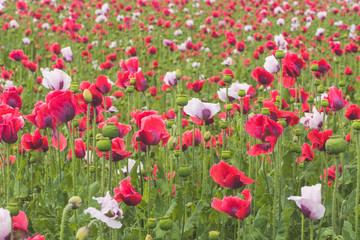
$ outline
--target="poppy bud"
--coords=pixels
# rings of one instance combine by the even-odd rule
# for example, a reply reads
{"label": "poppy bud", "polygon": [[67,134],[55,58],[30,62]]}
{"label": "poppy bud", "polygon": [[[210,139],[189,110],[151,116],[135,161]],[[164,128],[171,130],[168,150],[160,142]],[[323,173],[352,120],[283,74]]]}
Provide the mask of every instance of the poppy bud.
{"label": "poppy bud", "polygon": [[281,119],[277,122],[280,123],[281,123],[283,128],[287,127],[287,124],[285,120],[283,119]]}
{"label": "poppy bud", "polygon": [[246,92],[242,89],[241,88],[238,92],[238,94],[241,98],[242,97],[246,96]]}
{"label": "poppy bud", "polygon": [[86,103],[89,104],[92,102],[93,98],[92,94],[91,94],[90,90],[86,89],[85,89],[83,93],[83,97]]}
{"label": "poppy bud", "polygon": [[40,93],[43,92],[44,88],[45,87],[41,86],[38,88],[38,92]]}
{"label": "poppy bud", "polygon": [[277,59],[281,59],[285,57],[285,52],[282,50],[276,50],[275,57]]}
{"label": "poppy bud", "polygon": [[182,76],[182,73],[180,69],[177,69],[175,73],[175,76],[177,80],[180,80]]}
{"label": "poppy bud", "polygon": [[293,142],[298,142],[298,137],[296,136],[293,137]]}
{"label": "poppy bud", "polygon": [[153,240],[153,237],[151,235],[147,234],[145,240]]}
{"label": "poppy bud", "polygon": [[185,178],[189,176],[191,172],[191,171],[188,165],[183,165],[185,166],[180,166],[178,170],[179,176],[183,178]]}
{"label": "poppy bud", "polygon": [[167,128],[171,128],[175,123],[175,121],[171,119],[165,121],[166,125]]}
{"label": "poppy bud", "polygon": [[322,101],[321,99],[321,106],[324,107],[328,107],[329,105],[329,103],[327,99],[323,99]]}
{"label": "poppy bud", "polygon": [[110,138],[104,138],[99,140],[98,140],[96,144],[96,148],[100,151],[110,151],[112,147],[112,144],[110,140],[108,139]]}
{"label": "poppy bud", "polygon": [[172,221],[169,216],[165,216],[164,218],[163,216],[159,222],[159,225],[161,230],[166,231],[172,229],[173,222]]}
{"label": "poppy bud", "polygon": [[224,82],[227,83],[231,83],[232,81],[232,76],[229,74],[225,74],[225,75],[223,79]]}
{"label": "poppy bud", "polygon": [[221,156],[221,158],[225,160],[230,158],[231,156],[231,152],[229,151],[222,151]]}
{"label": "poppy bud", "polygon": [[329,140],[328,139],[325,145],[325,147],[326,151],[330,154],[338,154],[346,151],[347,142],[342,138],[340,137],[335,136],[331,136]]}
{"label": "poppy bud", "polygon": [[68,204],[71,204],[72,205],[72,209],[78,209],[82,204],[82,199],[78,196],[74,196],[70,198],[68,202]]}
{"label": "poppy bud", "polygon": [[216,240],[220,239],[220,232],[216,231],[210,231],[209,234],[209,240]]}
{"label": "poppy bud", "polygon": [[228,111],[233,110],[233,108],[232,104],[227,104],[225,108],[227,112]]}
{"label": "poppy bud", "polygon": [[169,150],[174,150],[176,148],[177,144],[177,138],[173,136],[169,138],[167,145]]}
{"label": "poppy bud", "polygon": [[338,58],[334,58],[334,63],[339,63],[340,61],[340,59]]}
{"label": "poppy bud", "polygon": [[204,135],[204,139],[206,142],[210,140],[211,136],[211,133],[208,131],[206,131]]}
{"label": "poppy bud", "polygon": [[78,126],[79,128],[79,122],[77,121],[73,121],[72,125],[73,123],[73,127],[77,128]]}
{"label": "poppy bud", "polygon": [[14,217],[12,216],[17,216],[19,213],[19,208],[17,203],[8,203],[6,208],[10,213],[11,216]]}
{"label": "poppy bud", "polygon": [[264,103],[263,102],[263,97],[258,97],[257,102],[260,104]]}
{"label": "poppy bud", "polygon": [[125,91],[128,93],[133,93],[134,91],[134,87],[130,85],[128,86],[127,87]]}
{"label": "poppy bud", "polygon": [[269,116],[270,114],[270,112],[268,108],[262,108],[261,113],[262,115]]}
{"label": "poppy bud", "polygon": [[135,78],[131,78],[130,80],[130,84],[133,85],[137,84],[136,83],[136,79]]}
{"label": "poppy bud", "polygon": [[156,227],[156,219],[154,218],[148,218],[148,220],[146,226],[150,229],[152,229]]}
{"label": "poppy bud", "polygon": [[119,130],[117,126],[112,123],[108,123],[103,127],[102,132],[103,136],[106,137],[110,138],[110,139],[118,137],[119,133]]}
{"label": "poppy bud", "polygon": [[317,91],[319,91],[317,92],[321,94],[324,93],[325,90],[323,86],[318,86]]}
{"label": "poppy bud", "polygon": [[318,71],[319,69],[319,65],[317,64],[312,64],[311,67],[311,71]]}
{"label": "poppy bud", "polygon": [[314,102],[314,98],[310,96],[308,99],[308,103],[313,103]]}
{"label": "poppy bud", "polygon": [[322,82],[318,79],[317,78],[314,82],[315,87],[316,86],[319,86],[321,83]]}
{"label": "poppy bud", "polygon": [[71,83],[70,88],[71,91],[78,92],[79,88],[79,85],[75,83]]}
{"label": "poppy bud", "polygon": [[354,129],[358,131],[360,130],[360,120],[354,120],[352,124],[353,129]]}
{"label": "poppy bud", "polygon": [[76,240],[86,240],[88,239],[90,234],[90,230],[88,226],[84,226],[84,227],[79,228],[76,234]]}
{"label": "poppy bud", "polygon": [[227,121],[221,121],[220,124],[220,128],[222,129],[226,129],[227,127]]}
{"label": "poppy bud", "polygon": [[178,95],[176,99],[176,103],[177,105],[182,107],[187,105],[188,101],[188,97],[185,95]]}
{"label": "poppy bud", "polygon": [[340,79],[339,84],[340,87],[344,87],[346,84],[346,83],[344,79]]}
{"label": "poppy bud", "polygon": [[142,176],[146,176],[146,171],[143,167],[141,170],[141,174]]}

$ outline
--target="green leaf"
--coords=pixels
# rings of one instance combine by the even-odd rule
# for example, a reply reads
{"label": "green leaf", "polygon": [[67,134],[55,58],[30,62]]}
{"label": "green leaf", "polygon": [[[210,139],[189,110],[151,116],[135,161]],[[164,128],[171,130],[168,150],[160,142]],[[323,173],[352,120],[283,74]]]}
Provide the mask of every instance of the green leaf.
{"label": "green leaf", "polygon": [[277,234],[276,239],[278,240],[285,239],[283,240],[288,239],[288,234],[291,227],[290,225],[291,223],[291,216],[294,211],[294,209],[292,208],[287,208],[286,210],[282,212],[281,217],[280,223],[278,225]]}
{"label": "green leaf", "polygon": [[268,222],[270,214],[270,207],[269,205],[265,205],[261,207],[257,213],[255,218],[254,221],[253,226],[255,229],[259,229],[261,230],[265,228]]}
{"label": "green leaf", "polygon": [[197,224],[199,220],[199,216],[204,206],[204,202],[201,200],[200,200],[197,205],[194,211],[190,217],[187,220],[184,227],[184,233],[188,235],[189,234],[191,234],[191,230],[193,229],[194,225],[196,225]]}
{"label": "green leaf", "polygon": [[349,221],[345,221],[343,227],[343,238],[346,239],[355,239],[355,231],[354,233],[352,225]]}

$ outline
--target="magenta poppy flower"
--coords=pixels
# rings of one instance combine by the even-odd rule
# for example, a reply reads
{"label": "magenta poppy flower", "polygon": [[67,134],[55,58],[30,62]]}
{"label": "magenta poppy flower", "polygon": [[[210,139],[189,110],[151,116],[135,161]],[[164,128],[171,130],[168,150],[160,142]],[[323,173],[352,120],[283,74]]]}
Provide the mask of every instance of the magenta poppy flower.
{"label": "magenta poppy flower", "polygon": [[253,183],[255,181],[245,176],[244,172],[242,172],[236,169],[235,166],[231,166],[227,163],[223,161],[221,161],[217,164],[215,164],[211,167],[210,172],[210,176],[212,177],[214,181],[223,187],[234,189],[242,187],[245,185]]}
{"label": "magenta poppy flower", "polygon": [[258,83],[258,86],[262,85],[266,86],[271,85],[274,79],[274,75],[264,69],[260,67],[256,67],[253,71],[251,75]]}
{"label": "magenta poppy flower", "polygon": [[50,109],[48,108],[48,104],[41,101],[40,101],[35,104],[35,107],[32,113],[28,115],[24,115],[24,118],[31,122],[32,124],[41,129],[50,128],[55,129],[57,124],[55,119],[51,113]]}
{"label": "magenta poppy flower", "polygon": [[329,88],[329,92],[327,98],[329,102],[329,107],[330,107],[332,111],[338,111],[344,108],[349,102],[343,99],[343,96],[342,91],[341,91],[334,86]]}
{"label": "magenta poppy flower", "polygon": [[9,59],[10,59],[14,61],[21,61],[24,57],[25,59],[25,56],[23,50],[12,50],[9,55]]}
{"label": "magenta poppy flower", "polygon": [[[182,139],[182,143],[186,145],[187,146],[191,146],[196,145],[194,146],[199,146],[202,141],[203,141],[203,137],[201,131],[199,129],[195,129],[195,134],[194,133],[194,130],[185,131],[183,134]],[[194,135],[195,135],[195,141],[194,140]]]}
{"label": "magenta poppy flower", "polygon": [[[45,145],[48,143],[46,135],[44,138],[40,133],[40,131],[41,130],[37,129],[33,132],[33,135],[29,134],[31,133],[26,133],[22,136],[21,141],[21,145],[23,146],[24,150],[39,150],[45,143]],[[44,146],[45,150],[49,148],[45,146]]]}
{"label": "magenta poppy flower", "polygon": [[24,127],[24,121],[22,117],[16,117],[12,114],[10,113],[6,113],[8,114],[1,115],[0,128],[0,133],[2,141],[6,143],[12,144],[16,142],[18,138],[17,134],[20,129]]}
{"label": "magenta poppy flower", "polygon": [[314,129],[310,132],[309,132],[307,136],[310,141],[311,141],[312,145],[312,149],[316,149],[316,148],[320,151],[325,151],[325,144],[328,139],[330,139],[330,136],[332,136],[332,129],[329,129],[325,131],[321,132],[316,129]]}
{"label": "magenta poppy flower", "polygon": [[142,196],[137,192],[135,190],[131,185],[130,183],[131,179],[132,178],[128,177],[127,178],[123,180],[119,183],[120,187],[121,188],[114,188],[114,191],[115,195],[114,199],[118,202],[120,201],[125,203],[127,205],[131,206],[135,206],[141,202],[142,198]]}
{"label": "magenta poppy flower", "polygon": [[140,136],[140,141],[144,144],[148,146],[153,145],[158,145],[161,140],[162,142],[162,146],[165,146],[170,136],[165,127],[165,123],[161,118],[160,116],[155,115],[151,115],[141,119],[141,129],[134,134]]}
{"label": "magenta poppy flower", "polygon": [[[78,158],[85,158],[86,152],[86,146],[83,140],[84,139],[79,138],[77,139],[75,139],[75,157]],[[69,161],[71,157],[72,159],[72,150],[71,148],[69,150],[68,159]]]}
{"label": "magenta poppy flower", "polygon": [[297,54],[293,53],[288,53],[282,61],[283,67],[283,72],[285,72],[288,76],[296,78],[300,76],[301,72],[301,69],[305,68],[306,64],[302,59],[297,56]]}
{"label": "magenta poppy flower", "polygon": [[61,123],[64,123],[70,121],[77,115],[83,112],[78,102],[76,97],[74,96],[72,91],[64,90],[65,91],[56,90],[51,92],[46,95],[46,103],[47,103],[52,115],[55,119]]}
{"label": "magenta poppy flower", "polygon": [[305,161],[309,162],[313,160],[315,153],[311,150],[311,146],[307,143],[304,143],[301,149],[302,151],[302,156],[297,159],[297,162],[301,163],[301,162]]}
{"label": "magenta poppy flower", "polygon": [[355,104],[351,105],[349,105],[346,110],[345,115],[346,118],[350,120],[355,120],[360,119],[360,108]]}
{"label": "magenta poppy flower", "polygon": [[110,92],[112,87],[112,85],[108,82],[108,78],[105,76],[101,75],[95,80],[96,82],[96,84],[95,84],[98,89],[100,89],[100,91],[104,94],[106,94]]}
{"label": "magenta poppy flower", "polygon": [[1,101],[1,104],[6,104],[12,107],[12,108],[16,108],[21,109],[22,105],[22,100],[17,91],[15,87],[10,87],[8,90],[3,92],[0,97]]}

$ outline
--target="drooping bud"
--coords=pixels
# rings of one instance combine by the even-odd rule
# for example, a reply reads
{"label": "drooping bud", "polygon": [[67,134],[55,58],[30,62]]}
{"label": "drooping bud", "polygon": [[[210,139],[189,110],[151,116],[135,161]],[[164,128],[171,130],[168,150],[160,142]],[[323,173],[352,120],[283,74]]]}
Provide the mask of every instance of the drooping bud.
{"label": "drooping bud", "polygon": [[204,138],[205,142],[209,141],[211,137],[211,133],[208,131],[206,131],[204,135]]}
{"label": "drooping bud", "polygon": [[86,240],[88,239],[90,234],[90,230],[88,226],[84,226],[80,228],[79,228],[76,234],[76,240]]}
{"label": "drooping bud", "polygon": [[70,198],[68,202],[68,204],[71,204],[72,205],[72,209],[78,209],[82,204],[82,199],[78,196],[74,196]]}

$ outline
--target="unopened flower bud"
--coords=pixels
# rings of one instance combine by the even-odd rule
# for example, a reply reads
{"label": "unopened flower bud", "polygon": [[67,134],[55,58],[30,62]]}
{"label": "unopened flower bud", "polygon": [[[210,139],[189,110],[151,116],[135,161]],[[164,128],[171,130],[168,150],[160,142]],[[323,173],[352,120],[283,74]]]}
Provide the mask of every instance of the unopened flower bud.
{"label": "unopened flower bud", "polygon": [[346,86],[346,83],[344,79],[340,79],[339,83],[339,87],[343,87]]}
{"label": "unopened flower bud", "polygon": [[105,138],[98,140],[96,144],[96,148],[100,151],[110,151],[112,147],[111,139],[103,137]]}
{"label": "unopened flower bud", "polygon": [[311,71],[318,71],[319,69],[319,65],[317,64],[312,64],[311,67]]}
{"label": "unopened flower bud", "polygon": [[293,137],[293,142],[298,142],[298,137],[296,136]]}
{"label": "unopened flower bud", "polygon": [[268,108],[262,108],[261,113],[262,115],[269,116],[270,114],[270,112]]}
{"label": "unopened flower bud", "polygon": [[74,196],[70,198],[68,202],[68,204],[71,204],[72,205],[72,209],[78,209],[82,204],[82,199],[78,196]]}
{"label": "unopened flower bud", "polygon": [[86,240],[88,239],[90,234],[90,230],[88,226],[84,226],[80,228],[79,228],[76,234],[76,240]]}
{"label": "unopened flower bud", "polygon": [[119,130],[117,126],[112,123],[105,123],[107,124],[103,127],[102,132],[103,136],[106,137],[111,138],[109,139],[115,138],[119,136]]}
{"label": "unopened flower bud", "polygon": [[42,86],[41,85],[38,89],[39,94],[40,93],[44,91],[44,87]]}
{"label": "unopened flower bud", "polygon": [[178,137],[171,136],[168,141],[167,146],[169,150],[174,150],[176,147],[178,143],[177,138]]}
{"label": "unopened flower bud", "polygon": [[204,139],[206,142],[210,140],[211,136],[211,133],[208,131],[206,131],[204,135]]}
{"label": "unopened flower bud", "polygon": [[175,73],[175,76],[177,80],[180,80],[182,77],[182,71],[179,69],[177,69]]}
{"label": "unopened flower bud", "polygon": [[83,93],[83,97],[86,103],[88,104],[92,102],[93,98],[92,94],[91,94],[90,90],[86,89],[85,89]]}
{"label": "unopened flower bud", "polygon": [[167,88],[166,91],[166,93],[170,93],[172,89],[171,88]]}
{"label": "unopened flower bud", "polygon": [[284,119],[280,119],[278,122],[279,124],[280,122],[283,128],[287,127],[287,123]]}
{"label": "unopened flower bud", "polygon": [[172,229],[173,222],[172,221],[169,216],[168,216],[161,218],[159,222],[160,229],[164,231],[166,231]]}
{"label": "unopened flower bud", "polygon": [[245,90],[241,89],[238,91],[238,96],[243,97],[247,96],[246,95],[246,94]]}
{"label": "unopened flower bud", "polygon": [[6,209],[11,213],[9,214],[13,217],[18,215],[19,213],[19,208],[17,203],[8,203]]}
{"label": "unopened flower bud", "polygon": [[328,139],[325,145],[325,147],[326,151],[330,154],[338,154],[346,151],[347,142],[342,138],[340,137],[335,136],[331,136],[329,140]]}
{"label": "unopened flower bud", "polygon": [[285,52],[282,50],[276,50],[275,54],[275,58],[277,59],[281,59],[285,57]]}
{"label": "unopened flower bud", "polygon": [[169,119],[165,121],[166,126],[167,128],[171,128],[175,123],[176,122],[172,119]]}
{"label": "unopened flower bud", "polygon": [[153,240],[153,237],[149,234],[147,234],[145,238],[145,240]]}
{"label": "unopened flower bud", "polygon": [[355,130],[360,131],[360,120],[354,120],[352,124],[353,129]]}

